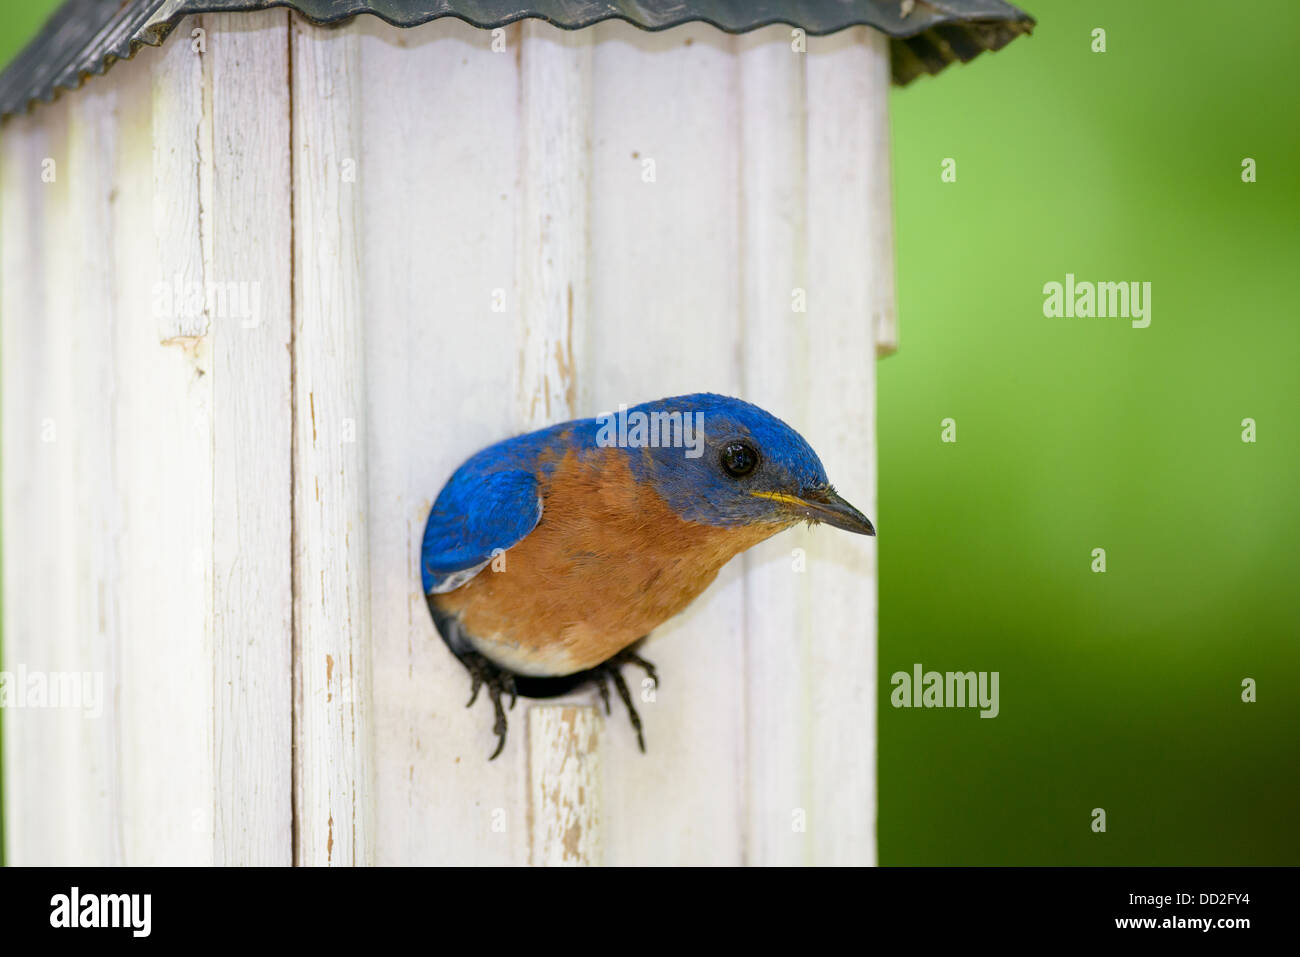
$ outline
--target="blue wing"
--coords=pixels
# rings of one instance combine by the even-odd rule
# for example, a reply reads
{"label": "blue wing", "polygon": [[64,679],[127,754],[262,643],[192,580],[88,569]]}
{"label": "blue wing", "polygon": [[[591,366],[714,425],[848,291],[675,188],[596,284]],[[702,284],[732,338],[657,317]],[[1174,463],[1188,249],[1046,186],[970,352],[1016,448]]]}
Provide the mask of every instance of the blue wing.
{"label": "blue wing", "polygon": [[421,550],[422,583],[426,594],[451,591],[469,581],[492,560],[494,551],[508,549],[528,535],[540,520],[542,508],[537,479],[531,471],[515,468],[491,469],[481,454],[473,458],[458,470],[440,493],[427,522]]}

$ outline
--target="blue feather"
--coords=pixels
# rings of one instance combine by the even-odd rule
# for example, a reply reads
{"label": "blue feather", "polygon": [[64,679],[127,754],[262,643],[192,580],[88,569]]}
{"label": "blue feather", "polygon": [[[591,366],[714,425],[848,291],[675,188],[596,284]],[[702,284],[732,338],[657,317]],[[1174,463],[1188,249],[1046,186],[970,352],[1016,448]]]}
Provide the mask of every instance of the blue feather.
{"label": "blue feather", "polygon": [[421,552],[422,580],[425,593],[449,590],[468,580],[492,559],[494,551],[508,549],[530,533],[540,518],[542,509],[536,476],[531,471],[496,467],[480,453],[457,472],[440,493],[426,526]]}

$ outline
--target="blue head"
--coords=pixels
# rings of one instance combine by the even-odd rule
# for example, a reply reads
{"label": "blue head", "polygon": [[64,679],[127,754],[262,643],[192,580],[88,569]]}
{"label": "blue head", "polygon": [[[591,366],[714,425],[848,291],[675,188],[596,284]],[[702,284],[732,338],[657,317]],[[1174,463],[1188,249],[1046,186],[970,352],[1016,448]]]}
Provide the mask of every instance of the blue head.
{"label": "blue head", "polygon": [[[741,400],[712,394],[697,394],[656,400],[596,422],[603,431],[603,445],[621,426],[637,480],[649,481],[674,511],[686,519],[708,525],[731,527],[761,523],[788,525],[801,521],[820,522],[862,534],[874,535],[870,521],[835,492],[816,453],[794,429],[762,409]],[[643,424],[646,432],[635,432]]]}

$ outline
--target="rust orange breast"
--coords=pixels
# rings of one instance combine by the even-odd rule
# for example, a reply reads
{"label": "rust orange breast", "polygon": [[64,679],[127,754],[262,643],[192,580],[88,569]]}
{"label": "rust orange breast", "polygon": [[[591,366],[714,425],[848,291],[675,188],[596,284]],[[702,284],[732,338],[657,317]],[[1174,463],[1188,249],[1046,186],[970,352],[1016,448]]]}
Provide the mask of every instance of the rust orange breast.
{"label": "rust orange breast", "polygon": [[496,663],[522,675],[559,676],[590,668],[622,650],[683,609],[711,583],[723,565],[736,554],[788,526],[773,524],[723,528],[682,520],[649,484],[635,481],[624,451],[613,448],[566,454],[542,486],[543,514],[536,528],[498,561],[457,590],[434,597],[440,609],[458,616],[478,651]]}

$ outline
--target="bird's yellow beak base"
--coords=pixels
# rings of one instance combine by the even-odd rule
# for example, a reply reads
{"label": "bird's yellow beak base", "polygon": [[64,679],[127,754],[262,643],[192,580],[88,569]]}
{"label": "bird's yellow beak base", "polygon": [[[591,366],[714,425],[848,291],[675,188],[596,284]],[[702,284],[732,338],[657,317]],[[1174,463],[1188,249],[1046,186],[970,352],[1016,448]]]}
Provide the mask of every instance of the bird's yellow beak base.
{"label": "bird's yellow beak base", "polygon": [[835,492],[832,487],[806,492],[802,497],[787,493],[770,491],[752,491],[751,495],[776,502],[791,516],[797,519],[823,523],[854,533],[874,536],[876,532],[869,519]]}

